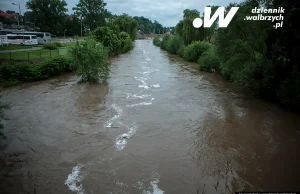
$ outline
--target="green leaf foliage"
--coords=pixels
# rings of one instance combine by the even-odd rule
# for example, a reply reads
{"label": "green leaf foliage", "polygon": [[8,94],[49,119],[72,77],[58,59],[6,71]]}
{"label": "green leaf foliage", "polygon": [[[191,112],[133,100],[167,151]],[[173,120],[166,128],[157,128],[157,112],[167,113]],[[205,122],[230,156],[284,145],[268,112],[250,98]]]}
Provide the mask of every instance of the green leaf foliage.
{"label": "green leaf foliage", "polygon": [[196,41],[185,47],[183,53],[183,58],[189,61],[196,62],[201,55],[208,50],[210,45],[206,42]]}
{"label": "green leaf foliage", "polygon": [[71,66],[72,70],[74,70],[78,76],[80,76],[82,81],[84,81],[92,83],[105,82],[107,78],[109,71],[109,63],[107,62],[108,56],[108,49],[98,42],[93,39],[90,38],[85,41],[77,42],[76,46],[71,49],[70,51],[72,60],[72,64]]}

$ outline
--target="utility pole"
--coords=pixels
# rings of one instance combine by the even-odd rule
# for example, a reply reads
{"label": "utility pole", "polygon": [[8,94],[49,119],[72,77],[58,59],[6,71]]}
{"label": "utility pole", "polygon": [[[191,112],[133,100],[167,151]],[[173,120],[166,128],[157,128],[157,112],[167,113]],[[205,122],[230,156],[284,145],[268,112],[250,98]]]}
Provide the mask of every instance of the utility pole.
{"label": "utility pole", "polygon": [[81,16],[81,38],[82,36],[82,14]]}
{"label": "utility pole", "polygon": [[11,4],[15,5],[19,7],[19,11],[18,22],[18,27],[20,27],[19,23],[20,25],[19,19],[20,21],[19,16],[21,19],[22,15],[21,14],[20,1],[18,1],[18,4],[14,3]]}

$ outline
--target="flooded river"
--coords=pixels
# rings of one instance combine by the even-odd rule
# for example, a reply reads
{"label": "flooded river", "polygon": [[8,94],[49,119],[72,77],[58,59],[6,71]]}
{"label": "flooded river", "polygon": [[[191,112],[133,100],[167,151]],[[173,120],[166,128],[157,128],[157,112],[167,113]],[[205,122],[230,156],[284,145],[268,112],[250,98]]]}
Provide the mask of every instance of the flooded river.
{"label": "flooded river", "polygon": [[239,190],[265,191],[300,190],[299,180],[300,116],[286,111],[273,104],[253,98],[244,90],[214,74],[199,72],[194,66],[153,46],[151,40],[136,40],[134,50],[117,58],[112,61],[111,73],[107,85],[99,85],[77,84],[78,79],[72,74],[7,90],[1,92],[2,100],[10,105],[10,109],[5,112],[7,118],[4,122],[7,146],[1,149],[1,160],[0,189],[6,194],[73,194],[170,194],[233,193]]}

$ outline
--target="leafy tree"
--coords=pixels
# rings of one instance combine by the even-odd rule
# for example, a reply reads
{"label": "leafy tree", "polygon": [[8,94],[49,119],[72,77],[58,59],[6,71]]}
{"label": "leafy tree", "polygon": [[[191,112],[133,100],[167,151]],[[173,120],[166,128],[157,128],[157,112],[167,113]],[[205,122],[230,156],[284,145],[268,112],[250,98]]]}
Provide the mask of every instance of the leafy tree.
{"label": "leafy tree", "polygon": [[119,54],[121,51],[121,41],[116,33],[108,27],[99,27],[93,31],[92,34],[96,41],[100,42],[106,47],[110,50],[109,51],[110,56],[113,56]]}
{"label": "leafy tree", "polygon": [[76,71],[76,74],[81,77],[81,81],[84,81],[92,83],[96,83],[101,81],[104,82],[106,81],[109,71],[109,63],[107,62],[108,56],[108,50],[100,43],[99,43],[93,39],[90,38],[85,41],[81,41],[76,43],[76,46],[71,49],[70,52],[72,59],[72,63],[71,68]]}
{"label": "leafy tree", "polygon": [[130,35],[131,40],[135,40],[136,37],[138,24],[136,20],[126,14],[124,14],[122,15],[117,17],[113,19],[111,23],[109,25],[111,28],[118,32],[125,32]]}
{"label": "leafy tree", "polygon": [[149,19],[142,16],[141,17],[135,16],[136,17],[132,17],[138,22],[138,30],[139,30],[146,34],[153,33],[159,34],[163,34],[163,26],[158,22],[156,20],[153,22]]}
{"label": "leafy tree", "polygon": [[153,44],[160,47],[161,43],[160,39],[157,35],[153,40]]}
{"label": "leafy tree", "polygon": [[160,44],[161,49],[167,50],[169,43],[171,39],[169,35],[165,35],[162,40]]}
{"label": "leafy tree", "polygon": [[186,9],[183,11],[184,15],[183,18],[186,19],[186,18],[190,18],[194,19],[200,16],[200,12],[195,9],[194,10]]}
{"label": "leafy tree", "polygon": [[106,23],[104,18],[110,16],[110,14],[105,8],[105,7],[107,4],[102,0],[79,0],[79,3],[73,8],[78,16],[79,15],[83,16],[86,18],[84,22],[88,24],[90,30],[92,31],[98,27],[98,26],[102,26]]}
{"label": "leafy tree", "polygon": [[180,48],[183,44],[183,42],[179,36],[175,36],[173,37],[172,37],[168,44],[167,49],[168,52],[172,54],[176,54]]}
{"label": "leafy tree", "polygon": [[7,10],[6,13],[11,14],[16,14],[16,12],[11,10]]}
{"label": "leafy tree", "polygon": [[121,41],[122,53],[124,53],[131,50],[133,47],[133,42],[130,37],[126,32],[121,32],[119,35],[119,37]]}
{"label": "leafy tree", "polygon": [[62,34],[63,32],[63,26],[65,19],[66,15],[65,12],[67,12],[67,8],[64,8],[68,5],[67,4],[65,0],[29,0],[26,4],[26,8],[32,11],[32,18],[35,23],[35,25],[41,29],[41,31],[45,31],[56,34]]}
{"label": "leafy tree", "polygon": [[81,22],[79,18],[74,14],[70,16],[72,17],[70,19],[70,17],[66,19],[65,23],[64,24],[64,29],[66,30],[65,34],[69,36],[73,36],[76,35],[80,36],[81,34]]}

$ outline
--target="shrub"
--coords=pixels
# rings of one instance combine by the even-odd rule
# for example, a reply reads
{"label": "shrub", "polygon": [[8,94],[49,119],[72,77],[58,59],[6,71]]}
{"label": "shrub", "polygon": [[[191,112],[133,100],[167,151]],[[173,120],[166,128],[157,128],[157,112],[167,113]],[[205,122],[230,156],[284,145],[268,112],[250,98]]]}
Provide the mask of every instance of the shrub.
{"label": "shrub", "polygon": [[99,27],[93,31],[92,34],[95,39],[96,40],[100,42],[106,47],[108,47],[110,56],[118,55],[121,51],[122,49],[121,45],[121,41],[115,33],[110,28],[106,27]]}
{"label": "shrub", "polygon": [[211,45],[211,48],[207,51],[202,54],[199,58],[197,62],[200,70],[203,71],[212,71],[219,72],[220,68],[220,62],[217,56],[216,56],[214,48]]}
{"label": "shrub", "polygon": [[177,50],[177,54],[181,57],[183,57],[184,53],[185,45],[181,45],[178,51]]}
{"label": "shrub", "polygon": [[171,38],[169,42],[168,43],[167,47],[167,51],[172,54],[176,54],[180,48],[183,44],[183,42],[179,36],[174,36],[176,37]]}
{"label": "shrub", "polygon": [[128,39],[127,37],[123,43],[124,45],[122,47],[122,52],[124,53],[129,51],[133,49],[134,45],[133,47],[133,42],[129,36]]}
{"label": "shrub", "polygon": [[210,44],[206,42],[196,41],[194,42],[193,42],[189,45],[185,47],[183,54],[183,58],[189,61],[196,62],[201,55],[206,51],[207,51],[210,45]]}
{"label": "shrub", "polygon": [[120,37],[121,41],[127,39],[125,38],[131,37],[125,32],[120,32],[119,35],[119,39]]}
{"label": "shrub", "polygon": [[71,60],[65,57],[59,56],[60,57],[51,58],[44,61],[39,65],[39,70],[42,78],[46,78],[50,76],[54,76],[62,74],[64,72],[70,72],[70,66]]}
{"label": "shrub", "polygon": [[70,59],[63,57],[57,57],[53,58],[50,58],[44,61],[39,64],[35,64],[26,62],[9,62],[3,63],[0,67],[0,81],[6,86],[14,86],[20,84],[18,83],[40,80],[46,78],[50,76],[60,75],[61,73],[70,71]]}
{"label": "shrub", "polygon": [[20,62],[22,63],[16,62],[6,62],[0,66],[0,81],[6,84],[14,83],[18,82],[22,82],[33,81],[40,79],[41,75],[37,65],[26,62]]}
{"label": "shrub", "polygon": [[46,49],[53,50],[57,49],[57,47],[56,43],[50,42],[52,43],[47,43],[43,44],[43,48]]}
{"label": "shrub", "polygon": [[59,42],[55,42],[53,43],[57,46],[55,47],[62,47],[62,44]]}
{"label": "shrub", "polygon": [[129,35],[125,32],[121,32],[119,35],[121,41],[121,45],[122,49],[121,52],[124,53],[130,51],[133,47],[133,43]]}
{"label": "shrub", "polygon": [[72,63],[71,68],[76,71],[77,75],[80,76],[82,81],[92,82],[93,83],[101,81],[105,81],[107,77],[109,69],[109,65],[107,61],[108,57],[108,49],[104,47],[101,43],[99,43],[93,39],[87,39],[86,41],[78,42],[77,41],[76,46],[70,49],[70,53],[72,58]]}
{"label": "shrub", "polygon": [[159,37],[157,35],[153,40],[153,44],[160,47],[161,43],[161,41]]}
{"label": "shrub", "polygon": [[161,45],[160,45],[162,49],[167,50],[168,44],[170,40],[170,36],[169,35],[165,35],[167,36],[164,36],[161,42]]}

